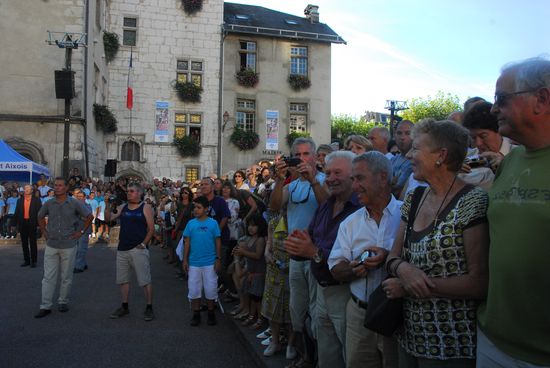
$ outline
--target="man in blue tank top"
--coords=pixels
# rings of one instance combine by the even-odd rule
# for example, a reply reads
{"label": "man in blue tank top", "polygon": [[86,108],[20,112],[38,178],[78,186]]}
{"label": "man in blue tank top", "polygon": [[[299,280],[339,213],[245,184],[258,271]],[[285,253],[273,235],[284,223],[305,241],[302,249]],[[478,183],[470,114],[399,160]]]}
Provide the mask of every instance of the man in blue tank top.
{"label": "man in blue tank top", "polygon": [[122,317],[129,313],[128,302],[130,269],[134,269],[138,283],[144,290],[147,304],[144,314],[144,321],[150,321],[154,319],[152,304],[152,292],[149,253],[147,246],[154,233],[154,220],[152,207],[142,201],[143,189],[139,183],[132,183],[128,185],[127,195],[128,203],[121,205],[112,213],[106,196],[105,222],[109,222],[120,218],[120,232],[116,263],[116,278],[122,294],[122,306],[109,316],[114,319]]}

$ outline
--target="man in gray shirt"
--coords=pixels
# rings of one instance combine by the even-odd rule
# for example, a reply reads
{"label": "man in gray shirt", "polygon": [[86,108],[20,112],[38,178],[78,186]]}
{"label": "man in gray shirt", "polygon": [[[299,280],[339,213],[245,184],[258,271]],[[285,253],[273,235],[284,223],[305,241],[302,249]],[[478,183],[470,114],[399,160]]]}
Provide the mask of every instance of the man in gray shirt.
{"label": "man in gray shirt", "polygon": [[[83,203],[67,195],[68,183],[65,178],[59,177],[55,179],[54,187],[55,199],[46,202],[41,208],[38,214],[38,220],[42,233],[47,241],[44,257],[44,276],[42,282],[42,300],[39,311],[34,318],[43,318],[51,313],[52,301],[56,287],[59,270],[61,273],[61,277],[58,307],[59,312],[68,312],[68,296],[71,287],[78,239],[85,234],[93,219],[91,211],[85,207]],[[85,218],[83,225],[81,218]],[[48,221],[46,226],[46,216]]]}

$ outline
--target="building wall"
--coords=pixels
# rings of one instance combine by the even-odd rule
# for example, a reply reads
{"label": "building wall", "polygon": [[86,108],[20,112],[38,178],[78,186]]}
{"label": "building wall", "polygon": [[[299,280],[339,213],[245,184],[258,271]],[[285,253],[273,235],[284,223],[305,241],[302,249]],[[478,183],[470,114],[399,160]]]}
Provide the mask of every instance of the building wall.
{"label": "building wall", "polygon": [[[231,34],[224,39],[224,66],[223,111],[228,111],[230,118],[223,133],[223,160],[222,173],[247,166],[262,159],[273,159],[277,153],[289,154],[286,137],[289,132],[289,103],[308,103],[308,130],[317,144],[330,143],[331,83],[331,44],[287,40],[287,39]],[[229,138],[235,126],[236,100],[242,98],[256,100],[256,131],[260,137],[260,142],[255,150],[241,151],[230,142]],[[259,74],[259,82],[255,88],[247,88],[239,85],[235,76],[240,67],[239,54],[239,41],[255,41],[257,49],[257,65],[256,70]],[[287,80],[290,73],[290,48],[295,45],[308,47],[308,72],[312,87],[297,92],[290,88]],[[279,112],[279,151],[266,150],[266,110],[275,110]]]}
{"label": "building wall", "polygon": [[[0,32],[0,47],[3,51],[0,55],[0,78],[1,82],[0,87],[0,114],[17,115],[17,121],[10,121],[5,118],[0,121],[0,138],[17,143],[15,147],[25,151],[25,146],[36,146],[43,154],[32,158],[38,161],[43,155],[42,163],[48,166],[52,175],[62,175],[63,143],[63,121],[51,122],[41,121],[39,117],[63,116],[64,112],[64,100],[56,100],[54,71],[65,67],[65,50],[45,43],[48,38],[47,30],[59,32],[89,33],[93,39],[95,30],[85,30],[86,9],[84,0],[67,0],[62,2],[56,1],[35,1],[30,7],[26,2],[2,1],[2,25],[5,32]],[[86,117],[86,111],[83,106],[83,85],[85,48],[81,47],[72,52],[72,69],[75,73],[75,84],[76,96],[71,103],[71,115],[79,120]],[[80,124],[72,124],[70,130],[70,149],[69,160],[84,170],[84,127]],[[88,126],[92,142],[97,141],[93,120]],[[93,15],[97,1],[89,1],[89,10]],[[57,34],[55,38],[60,38],[63,34]]]}
{"label": "building wall", "polygon": [[[115,113],[119,123],[116,135],[107,138],[106,157],[118,159],[118,171],[122,173],[136,171],[143,171],[154,177],[167,176],[180,178],[184,176],[186,166],[201,166],[201,176],[216,171],[218,126],[220,48],[221,30],[223,15],[223,0],[211,0],[203,2],[203,9],[191,17],[184,12],[180,1],[168,0],[161,0],[153,2],[112,0],[109,8],[110,30],[118,34],[122,43],[123,27],[123,18],[129,16],[138,18],[137,45],[132,48],[133,61],[132,84],[134,92],[134,107],[131,111],[126,109],[126,97],[130,47],[122,46],[115,60],[108,65],[111,78],[109,85],[109,105]],[[176,112],[202,113],[201,150],[200,156],[195,158],[182,158],[171,143],[174,135],[174,121]],[[173,87],[176,77],[176,66],[178,58],[189,58],[203,62],[202,99],[200,103],[186,103],[179,101]],[[167,143],[155,143],[155,101],[164,101],[169,103],[169,138]],[[120,149],[124,141],[131,136],[141,144],[141,162],[120,161]]]}

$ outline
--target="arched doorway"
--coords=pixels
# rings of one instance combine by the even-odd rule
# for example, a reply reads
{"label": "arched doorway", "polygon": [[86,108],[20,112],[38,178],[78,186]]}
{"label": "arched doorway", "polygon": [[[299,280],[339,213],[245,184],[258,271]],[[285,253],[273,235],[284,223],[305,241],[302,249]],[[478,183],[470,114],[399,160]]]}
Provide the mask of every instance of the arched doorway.
{"label": "arched doorway", "polygon": [[21,155],[35,162],[43,165],[47,165],[48,163],[45,158],[44,151],[41,145],[35,142],[27,140],[22,138],[17,137],[5,138],[5,142]]}

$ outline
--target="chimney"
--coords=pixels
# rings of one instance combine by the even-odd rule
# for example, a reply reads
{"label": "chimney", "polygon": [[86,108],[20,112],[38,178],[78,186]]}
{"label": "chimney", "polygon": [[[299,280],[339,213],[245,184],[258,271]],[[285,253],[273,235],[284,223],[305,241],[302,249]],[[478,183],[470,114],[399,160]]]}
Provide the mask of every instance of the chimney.
{"label": "chimney", "polygon": [[304,13],[307,19],[309,19],[312,24],[315,23],[319,23],[319,11],[318,13],[319,6],[310,4],[308,4],[304,11]]}

